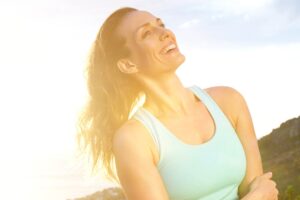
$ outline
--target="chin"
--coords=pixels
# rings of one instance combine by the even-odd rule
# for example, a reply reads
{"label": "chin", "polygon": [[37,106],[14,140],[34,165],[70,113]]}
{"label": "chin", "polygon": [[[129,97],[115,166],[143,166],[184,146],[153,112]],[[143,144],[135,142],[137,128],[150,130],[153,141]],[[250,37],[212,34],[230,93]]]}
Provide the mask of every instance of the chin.
{"label": "chin", "polygon": [[185,60],[185,56],[183,55],[182,55],[178,57],[174,63],[174,65],[176,66],[176,70],[181,64],[183,64]]}
{"label": "chin", "polygon": [[184,63],[185,59],[185,56],[184,55],[180,53],[181,54],[177,55],[170,59],[171,58],[166,59],[163,61],[161,60],[160,64],[162,68],[160,69],[163,69],[165,73],[166,72],[175,72],[179,66],[183,63]]}
{"label": "chin", "polygon": [[185,59],[185,57],[182,53],[181,63],[180,64],[184,63]]}

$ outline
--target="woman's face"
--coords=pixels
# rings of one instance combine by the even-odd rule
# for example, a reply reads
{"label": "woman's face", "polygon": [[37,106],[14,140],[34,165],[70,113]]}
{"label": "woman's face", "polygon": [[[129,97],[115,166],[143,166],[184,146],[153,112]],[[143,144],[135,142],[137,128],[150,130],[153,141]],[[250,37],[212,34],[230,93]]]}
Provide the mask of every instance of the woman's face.
{"label": "woman's face", "polygon": [[175,35],[168,29],[163,24],[162,20],[145,11],[134,11],[125,16],[118,29],[119,33],[125,38],[126,44],[130,51],[130,57],[128,58],[133,64],[137,66],[139,73],[158,75],[161,73],[170,72],[170,71],[174,72],[179,65],[183,63],[185,59],[184,55],[181,54],[177,45]]}

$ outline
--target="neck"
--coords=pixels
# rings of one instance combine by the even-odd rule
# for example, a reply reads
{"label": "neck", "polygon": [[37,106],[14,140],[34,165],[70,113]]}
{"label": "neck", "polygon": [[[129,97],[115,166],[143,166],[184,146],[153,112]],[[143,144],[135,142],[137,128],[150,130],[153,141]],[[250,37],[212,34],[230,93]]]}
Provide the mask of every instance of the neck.
{"label": "neck", "polygon": [[161,77],[160,79],[150,80],[145,81],[144,85],[145,85],[144,89],[146,94],[146,100],[144,106],[148,110],[149,110],[157,116],[173,116],[171,117],[180,116],[184,116],[188,115],[194,111],[194,106],[196,102],[196,98],[192,92],[188,89],[183,86],[178,77],[174,74],[167,77]]}

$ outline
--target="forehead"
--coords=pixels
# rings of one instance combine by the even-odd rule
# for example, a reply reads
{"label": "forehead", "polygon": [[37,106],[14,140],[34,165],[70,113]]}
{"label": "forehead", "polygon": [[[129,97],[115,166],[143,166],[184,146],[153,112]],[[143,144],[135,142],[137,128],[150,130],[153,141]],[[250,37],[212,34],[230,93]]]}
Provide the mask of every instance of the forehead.
{"label": "forehead", "polygon": [[150,22],[155,22],[157,18],[157,17],[150,13],[146,11],[134,11],[129,13],[123,18],[123,19],[118,29],[119,29],[119,32],[126,37],[130,36],[134,36],[134,35],[139,27],[140,27],[144,24]]}

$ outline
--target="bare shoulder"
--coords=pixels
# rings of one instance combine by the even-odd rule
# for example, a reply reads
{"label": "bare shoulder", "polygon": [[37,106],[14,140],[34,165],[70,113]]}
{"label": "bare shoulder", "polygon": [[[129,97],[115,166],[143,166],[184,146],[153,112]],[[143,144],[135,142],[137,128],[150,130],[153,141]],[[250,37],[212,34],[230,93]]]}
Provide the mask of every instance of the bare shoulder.
{"label": "bare shoulder", "polygon": [[142,125],[138,122],[134,120],[130,120],[119,128],[116,132],[113,139],[113,152],[115,157],[116,171],[122,187],[124,191],[127,198],[125,199],[136,200],[154,200],[152,199],[161,200],[168,200],[168,195],[166,190],[162,179],[156,166],[153,161],[153,156],[149,147],[147,139],[145,139],[146,134],[144,134],[146,130],[144,129]]}
{"label": "bare shoulder", "polygon": [[131,119],[126,122],[115,132],[113,140],[113,143],[115,147],[121,148],[122,146],[127,144],[128,145],[135,144],[137,145],[133,145],[136,147],[145,145],[147,142],[146,134],[146,129],[138,122],[135,120]]}
{"label": "bare shoulder", "polygon": [[216,100],[220,100],[225,98],[225,100],[237,100],[237,98],[242,98],[242,97],[241,93],[234,88],[227,86],[213,86],[215,87],[211,87],[204,89],[207,93],[215,99],[216,97]]}
{"label": "bare shoulder", "polygon": [[238,117],[240,110],[240,108],[245,106],[246,103],[242,94],[234,88],[226,86],[216,86],[212,87],[206,88],[204,90],[211,96],[221,109],[227,117],[231,122],[234,127],[236,127],[236,125]]}
{"label": "bare shoulder", "polygon": [[115,133],[113,139],[113,151],[115,154],[119,154],[119,156],[123,156],[122,155],[126,156],[127,151],[137,151],[146,155],[148,159],[153,160],[153,151],[150,141],[151,143],[151,137],[149,140],[149,134],[147,133],[147,129],[140,123],[134,119],[130,119],[119,128]]}

